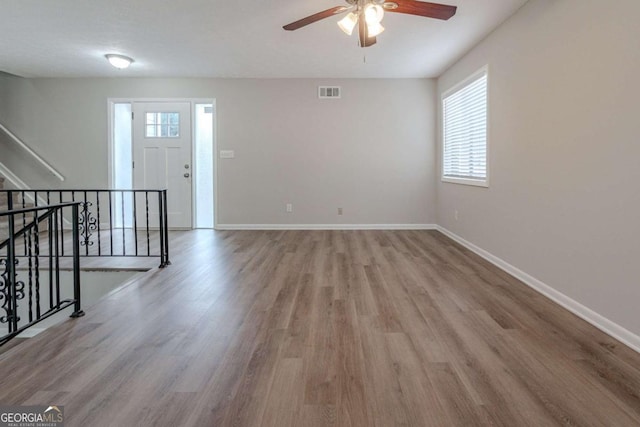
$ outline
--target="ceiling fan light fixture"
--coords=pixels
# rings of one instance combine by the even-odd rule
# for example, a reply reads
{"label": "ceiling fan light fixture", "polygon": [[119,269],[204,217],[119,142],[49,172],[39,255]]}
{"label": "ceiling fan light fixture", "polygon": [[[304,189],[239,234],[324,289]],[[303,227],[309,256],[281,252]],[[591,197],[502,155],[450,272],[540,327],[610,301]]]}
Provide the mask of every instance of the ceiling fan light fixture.
{"label": "ceiling fan light fixture", "polygon": [[351,12],[338,22],[339,27],[346,35],[351,35],[356,24],[358,20],[358,16],[355,13]]}
{"label": "ceiling fan light fixture", "polygon": [[133,59],[123,55],[115,54],[106,54],[105,56],[109,63],[116,68],[120,69],[124,69],[128,68],[133,61],[134,63]]}
{"label": "ceiling fan light fixture", "polygon": [[373,23],[367,23],[367,35],[370,37],[375,37],[382,33],[385,29],[380,23],[375,22]]}
{"label": "ceiling fan light fixture", "polygon": [[352,34],[356,25],[358,25],[358,39],[360,47],[368,47],[377,43],[376,36],[380,34],[385,30],[381,23],[385,10],[391,12],[418,16],[446,21],[456,14],[457,6],[433,3],[419,0],[345,0],[348,6],[338,6],[318,12],[283,26],[285,31],[293,31],[327,18],[348,13],[345,17],[338,22],[339,28],[348,35]]}
{"label": "ceiling fan light fixture", "polygon": [[374,23],[378,24],[382,21],[384,14],[384,9],[379,5],[369,3],[364,9],[364,13],[365,21],[369,24],[374,24]]}

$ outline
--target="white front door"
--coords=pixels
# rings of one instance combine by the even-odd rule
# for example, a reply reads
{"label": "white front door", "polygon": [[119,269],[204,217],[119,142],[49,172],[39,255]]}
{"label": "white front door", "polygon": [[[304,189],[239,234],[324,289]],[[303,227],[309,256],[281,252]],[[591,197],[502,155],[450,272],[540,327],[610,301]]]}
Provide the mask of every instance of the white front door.
{"label": "white front door", "polygon": [[[133,102],[133,184],[135,189],[167,189],[168,227],[173,228],[192,228],[192,181],[191,148],[192,144],[191,131],[191,106],[189,102]],[[158,223],[157,216],[150,221],[155,227]]]}

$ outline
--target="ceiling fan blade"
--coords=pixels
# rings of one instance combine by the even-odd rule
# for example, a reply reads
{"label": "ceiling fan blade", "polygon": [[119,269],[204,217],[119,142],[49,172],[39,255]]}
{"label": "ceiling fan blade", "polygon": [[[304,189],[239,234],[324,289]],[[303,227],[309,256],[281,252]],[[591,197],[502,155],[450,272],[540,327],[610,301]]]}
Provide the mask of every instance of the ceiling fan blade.
{"label": "ceiling fan blade", "polygon": [[434,3],[411,0],[388,0],[383,5],[385,11],[390,12],[409,14],[438,19],[447,20],[454,16],[457,10],[457,6],[452,6]]}
{"label": "ceiling fan blade", "polygon": [[374,45],[377,41],[375,36],[370,37],[368,34],[368,29],[365,20],[362,15],[358,20],[358,26],[359,38],[360,46],[364,48],[364,47],[368,47]]}
{"label": "ceiling fan blade", "polygon": [[338,14],[342,13],[350,9],[350,7],[342,6],[338,6],[317,13],[306,17],[292,23],[283,26],[284,30],[292,31],[308,25],[318,21],[332,16]]}

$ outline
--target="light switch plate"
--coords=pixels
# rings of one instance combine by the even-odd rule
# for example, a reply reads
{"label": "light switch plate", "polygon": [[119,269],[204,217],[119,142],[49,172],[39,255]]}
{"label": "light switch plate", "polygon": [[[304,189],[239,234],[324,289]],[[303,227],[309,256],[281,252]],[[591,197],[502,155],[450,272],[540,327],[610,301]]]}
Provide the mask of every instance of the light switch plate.
{"label": "light switch plate", "polygon": [[220,158],[234,158],[235,156],[235,152],[232,150],[220,150],[219,154],[220,156]]}

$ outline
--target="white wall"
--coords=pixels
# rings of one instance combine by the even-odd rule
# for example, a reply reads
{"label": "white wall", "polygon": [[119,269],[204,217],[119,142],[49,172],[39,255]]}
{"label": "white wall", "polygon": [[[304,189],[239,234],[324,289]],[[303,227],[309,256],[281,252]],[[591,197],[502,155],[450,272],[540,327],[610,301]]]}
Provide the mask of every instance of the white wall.
{"label": "white wall", "polygon": [[[0,93],[12,95],[0,110],[0,121],[52,163],[68,179],[63,185],[51,180],[48,185],[75,187],[104,187],[108,185],[107,156],[107,98],[216,98],[218,149],[235,149],[236,158],[219,160],[219,200],[218,223],[223,224],[421,224],[435,223],[435,122],[435,81],[423,79],[360,79],[338,80],[282,79],[253,80],[249,79],[22,79],[6,76],[0,77]],[[342,100],[321,100],[317,99],[317,85],[334,84],[343,86]],[[31,173],[24,180],[32,186],[43,186],[43,177],[30,182]],[[22,161],[12,160],[18,174],[26,168]],[[290,215],[285,212],[285,203],[293,203],[294,211]],[[344,208],[344,216],[337,216],[337,207]],[[0,158],[9,155],[5,149]]]}
{"label": "white wall", "polygon": [[[640,144],[640,49],[639,2],[635,0],[530,0],[523,8],[440,77],[437,90],[441,93],[485,64],[490,65],[490,189],[437,182],[438,224],[495,255],[634,333],[640,335]],[[460,219],[453,219],[456,208]]]}

